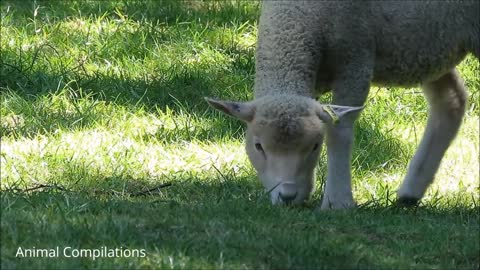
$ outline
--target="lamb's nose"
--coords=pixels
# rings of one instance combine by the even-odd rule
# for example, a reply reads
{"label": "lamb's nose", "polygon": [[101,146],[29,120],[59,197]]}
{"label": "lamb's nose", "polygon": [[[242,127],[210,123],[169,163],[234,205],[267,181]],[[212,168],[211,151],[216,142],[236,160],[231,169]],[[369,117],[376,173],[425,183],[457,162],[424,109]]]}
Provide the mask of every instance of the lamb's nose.
{"label": "lamb's nose", "polygon": [[296,197],[297,195],[297,187],[295,183],[293,182],[284,182],[280,187],[279,193],[279,197],[283,202],[288,203],[292,202]]}
{"label": "lamb's nose", "polygon": [[284,202],[286,203],[290,203],[292,201],[296,198],[297,194],[296,192],[294,193],[290,193],[284,194],[280,192],[279,195],[280,199]]}

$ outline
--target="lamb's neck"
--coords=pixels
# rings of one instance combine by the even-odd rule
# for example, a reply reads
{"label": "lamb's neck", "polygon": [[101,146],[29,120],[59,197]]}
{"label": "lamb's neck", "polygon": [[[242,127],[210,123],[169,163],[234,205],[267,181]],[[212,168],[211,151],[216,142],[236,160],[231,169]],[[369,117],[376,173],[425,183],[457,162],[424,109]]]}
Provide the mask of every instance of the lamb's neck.
{"label": "lamb's neck", "polygon": [[311,98],[315,96],[308,92],[302,91],[298,91],[286,89],[287,90],[276,89],[272,89],[266,90],[265,89],[258,91],[257,89],[254,94],[255,99],[256,99],[267,96],[286,95],[291,95],[307,97]]}
{"label": "lamb's neck", "polygon": [[277,95],[295,95],[299,96],[312,97],[314,96],[313,91],[313,87],[306,84],[307,83],[302,83],[302,80],[294,80],[287,82],[282,82],[274,79],[268,80],[264,80],[264,81],[256,79],[255,81],[254,94],[255,98],[260,98],[264,96]]}
{"label": "lamb's neck", "polygon": [[264,41],[257,50],[257,55],[255,81],[255,96],[260,97],[266,95],[276,95],[281,94],[307,96],[312,98],[315,88],[315,78],[316,72],[315,59],[298,53],[290,52],[286,55],[280,52],[282,48],[277,48],[266,45]]}

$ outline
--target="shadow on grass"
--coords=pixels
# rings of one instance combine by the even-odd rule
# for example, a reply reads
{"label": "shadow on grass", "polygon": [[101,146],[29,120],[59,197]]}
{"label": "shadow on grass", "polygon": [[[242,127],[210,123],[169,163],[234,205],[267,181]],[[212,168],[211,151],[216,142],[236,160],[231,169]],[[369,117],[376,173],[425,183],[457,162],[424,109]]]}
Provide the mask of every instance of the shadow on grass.
{"label": "shadow on grass", "polygon": [[352,168],[359,171],[368,171],[373,172],[379,170],[381,171],[386,169],[405,168],[405,161],[413,158],[409,154],[408,145],[400,140],[390,132],[384,132],[375,127],[366,119],[361,117],[356,123],[354,137],[354,144],[352,156]]}
{"label": "shadow on grass", "polygon": [[[86,73],[81,65],[69,70],[63,69],[61,64],[58,68],[49,67],[48,52],[35,53],[36,57],[31,64],[27,59],[19,60],[22,54],[8,49],[2,49],[1,69],[0,74],[1,82],[0,87],[4,89],[10,89],[19,95],[31,100],[52,93],[67,87],[71,88],[73,92],[81,91],[91,94],[93,98],[129,107],[134,107],[141,104],[151,110],[158,107],[163,111],[167,106],[172,109],[181,109],[181,105],[196,113],[203,113],[208,106],[202,97],[221,97],[227,99],[244,100],[252,96],[251,92],[253,88],[253,69],[247,74],[242,73],[246,71],[239,66],[253,66],[253,49],[228,48],[235,54],[245,55],[248,60],[237,58],[230,65],[233,70],[220,71],[210,70],[201,66],[195,67],[179,66],[149,74],[143,74],[145,78],[139,79],[128,78],[127,74],[103,74],[99,73],[91,74]],[[41,47],[39,51],[51,49]],[[241,63],[246,60],[250,63]]]}
{"label": "shadow on grass", "polygon": [[61,20],[81,16],[85,17],[92,16],[97,17],[108,16],[112,16],[117,19],[122,19],[122,16],[127,16],[129,19],[141,22],[150,21],[155,22],[174,23],[186,21],[198,21],[201,23],[207,23],[220,26],[231,23],[232,17],[241,22],[252,21],[256,21],[259,15],[259,9],[260,1],[198,1],[158,0],[134,1],[123,0],[115,1],[83,1],[79,0],[51,2],[49,1],[7,1],[2,1],[2,6],[5,10],[9,5],[20,16],[25,18],[26,21],[34,19],[34,10],[39,7],[38,13],[45,13],[43,16]]}
{"label": "shadow on grass", "polygon": [[[309,208],[290,208],[272,207],[248,177],[225,182],[194,179],[186,179],[162,190],[162,194],[143,197],[130,197],[122,195],[104,195],[85,192],[36,192],[29,194],[1,193],[2,207],[1,247],[2,255],[2,268],[69,268],[81,266],[85,267],[110,268],[128,265],[132,267],[177,268],[316,268],[459,268],[475,268],[478,264],[479,210],[463,207],[402,209],[389,207],[373,206],[350,211],[335,211],[315,213]],[[147,258],[100,258],[96,260],[89,258],[14,258],[18,248],[53,248],[57,247],[94,248],[105,247],[111,248],[146,249]],[[447,249],[450,256],[444,256]],[[126,180],[118,178],[119,182]]]}
{"label": "shadow on grass", "polygon": [[[106,176],[95,173],[96,169],[69,162],[57,178],[68,191],[53,189],[28,193],[5,191],[0,193],[2,206],[1,235],[2,269],[53,268],[63,269],[78,267],[107,269],[128,267],[177,268],[299,268],[419,268],[474,268],[478,263],[478,237],[479,215],[478,208],[462,205],[436,205],[411,209],[394,208],[383,202],[374,202],[355,210],[347,211],[313,212],[319,201],[312,200],[305,207],[287,208],[271,206],[269,199],[253,175],[236,176],[232,173],[199,176],[188,172],[181,172],[150,178],[134,177],[124,173]],[[90,258],[15,258],[18,248],[57,248],[70,247],[87,249],[112,248],[145,249],[147,258],[101,258],[94,260]],[[169,182],[173,184],[145,196],[129,196]],[[449,251],[449,257],[444,256],[445,249]]]}

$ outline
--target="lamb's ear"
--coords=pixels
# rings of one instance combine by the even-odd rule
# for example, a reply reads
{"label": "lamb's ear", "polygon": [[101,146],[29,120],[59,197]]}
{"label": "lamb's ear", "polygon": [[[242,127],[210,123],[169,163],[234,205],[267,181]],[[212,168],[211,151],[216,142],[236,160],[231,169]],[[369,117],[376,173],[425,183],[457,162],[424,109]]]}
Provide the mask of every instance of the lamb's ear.
{"label": "lamb's ear", "polygon": [[255,113],[255,105],[251,102],[237,102],[217,100],[205,97],[205,99],[209,104],[211,106],[216,109],[236,118],[246,122],[250,122],[253,118]]}
{"label": "lamb's ear", "polygon": [[319,104],[319,106],[317,112],[318,117],[323,121],[328,124],[332,124],[334,125],[341,121],[341,119],[349,115],[349,114],[361,111],[364,107],[365,106],[357,107],[345,106],[325,104],[326,105]]}

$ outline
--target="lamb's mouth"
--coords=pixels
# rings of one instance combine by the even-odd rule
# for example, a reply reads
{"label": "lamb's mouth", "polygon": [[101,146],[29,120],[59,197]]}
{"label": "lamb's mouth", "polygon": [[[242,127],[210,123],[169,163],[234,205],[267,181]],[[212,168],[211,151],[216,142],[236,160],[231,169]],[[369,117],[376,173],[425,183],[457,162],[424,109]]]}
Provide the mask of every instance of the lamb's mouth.
{"label": "lamb's mouth", "polygon": [[297,198],[298,192],[296,192],[293,194],[287,196],[282,194],[280,191],[277,196],[277,200],[278,200],[284,204],[289,205],[293,204],[295,201],[296,196]]}

